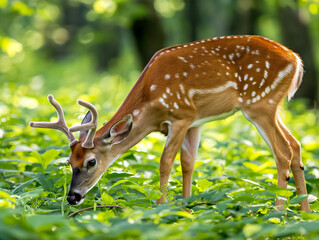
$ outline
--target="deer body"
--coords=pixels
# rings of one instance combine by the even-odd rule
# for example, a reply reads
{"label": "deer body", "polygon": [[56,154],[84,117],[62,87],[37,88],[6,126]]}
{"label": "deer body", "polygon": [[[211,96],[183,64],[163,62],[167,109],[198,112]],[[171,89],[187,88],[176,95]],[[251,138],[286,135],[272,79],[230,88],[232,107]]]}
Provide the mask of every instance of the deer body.
{"label": "deer body", "polygon": [[[303,71],[302,63],[298,55],[281,45],[271,40],[257,36],[230,36],[209,39],[163,49],[156,53],[145,68],[137,82],[115,115],[102,127],[95,134],[90,147],[83,143],[90,134],[88,128],[84,127],[80,135],[80,140],[70,146],[72,152],[70,158],[73,174],[68,201],[72,204],[79,204],[83,199],[86,193],[97,181],[111,163],[150,133],[154,131],[160,131],[168,136],[160,162],[160,183],[164,194],[157,202],[162,203],[164,199],[169,177],[176,154],[181,148],[181,160],[183,176],[183,197],[189,197],[191,193],[192,174],[199,141],[199,126],[205,122],[225,117],[237,111],[242,111],[246,118],[253,123],[273,152],[276,161],[278,172],[278,186],[286,189],[289,176],[289,171],[291,167],[297,184],[297,194],[306,194],[303,166],[300,155],[300,144],[290,133],[281,121],[278,112],[278,105],[287,94],[290,99],[298,88],[301,82]],[[308,201],[304,200],[301,204],[301,210],[310,211]],[[81,130],[80,126],[71,128],[70,131]],[[89,111],[87,121],[93,121]],[[96,161],[93,167],[88,165],[92,160]],[[277,200],[276,205],[282,205],[283,201]]]}

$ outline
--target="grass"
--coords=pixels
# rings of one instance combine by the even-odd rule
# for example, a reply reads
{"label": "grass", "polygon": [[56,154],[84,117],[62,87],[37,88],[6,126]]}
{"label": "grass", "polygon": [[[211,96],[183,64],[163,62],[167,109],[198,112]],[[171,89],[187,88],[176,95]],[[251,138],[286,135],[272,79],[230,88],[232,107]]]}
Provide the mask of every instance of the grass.
{"label": "grass", "polygon": [[[106,172],[98,183],[88,194],[83,204],[79,206],[69,206],[66,201],[66,195],[71,178],[71,171],[66,161],[70,151],[67,145],[67,140],[61,132],[44,129],[31,129],[28,125],[28,121],[52,121],[56,119],[54,110],[47,101],[46,95],[52,92],[64,108],[67,122],[69,126],[79,122],[86,110],[76,104],[76,99],[80,98],[94,103],[100,114],[100,125],[112,116],[127,94],[137,78],[136,70],[131,72],[129,81],[125,81],[120,74],[95,73],[90,67],[90,61],[86,59],[71,60],[55,64],[31,58],[30,65],[35,66],[39,65],[39,70],[20,66],[18,71],[11,70],[6,74],[8,78],[1,83],[0,106],[0,225],[1,239],[165,239],[293,239],[315,239],[319,233],[319,202],[316,197],[319,193],[319,150],[318,111],[306,109],[302,101],[293,101],[288,104],[289,111],[282,110],[283,121],[302,144],[302,153],[312,213],[306,213],[298,211],[298,203],[304,198],[295,196],[294,178],[290,178],[288,191],[276,188],[276,168],[271,152],[251,124],[239,113],[224,120],[209,123],[203,126],[199,151],[196,161],[193,182],[193,196],[187,199],[182,199],[182,178],[181,167],[177,156],[169,183],[167,202],[159,207],[155,204],[160,195],[159,186],[159,161],[165,141],[164,137],[157,133],[151,134],[117,160]],[[288,199],[284,211],[274,208],[274,200],[278,194]],[[93,207],[93,210],[83,211],[68,219],[67,215],[87,207]],[[126,209],[110,208],[96,208],[101,205],[120,205]]]}

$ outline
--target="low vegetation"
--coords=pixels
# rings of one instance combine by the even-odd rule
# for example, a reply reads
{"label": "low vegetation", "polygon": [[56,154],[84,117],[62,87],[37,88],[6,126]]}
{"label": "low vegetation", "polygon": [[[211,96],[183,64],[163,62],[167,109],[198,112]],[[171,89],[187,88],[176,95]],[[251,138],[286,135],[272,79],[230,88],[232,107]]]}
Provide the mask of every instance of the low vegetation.
{"label": "low vegetation", "polygon": [[[304,102],[295,100],[284,106],[282,113],[284,121],[294,134],[302,143],[302,153],[309,196],[297,196],[293,177],[290,178],[288,191],[276,187],[276,167],[271,152],[251,124],[239,112],[227,119],[210,123],[203,126],[200,147],[196,162],[193,183],[193,196],[187,199],[181,199],[182,181],[181,167],[177,156],[169,183],[167,203],[157,206],[156,199],[160,197],[159,184],[159,161],[165,141],[165,137],[157,133],[152,134],[116,161],[106,172],[98,183],[88,194],[83,204],[79,206],[70,206],[65,199],[71,178],[71,170],[67,163],[69,152],[67,140],[61,132],[44,129],[31,129],[28,125],[28,121],[52,121],[56,119],[55,111],[46,100],[46,95],[51,92],[62,105],[69,125],[79,122],[85,113],[85,109],[75,104],[77,98],[92,102],[96,105],[100,114],[100,125],[112,116],[130,89],[138,74],[132,72],[130,82],[123,81],[122,76],[92,73],[84,60],[80,60],[70,66],[65,62],[56,65],[53,70],[39,62],[46,71],[34,76],[31,68],[25,74],[28,80],[13,83],[9,78],[16,79],[16,74],[23,77],[26,67],[8,75],[8,81],[1,86],[0,99],[0,239],[254,239],[314,239],[319,233],[319,189],[319,151],[318,112],[304,108]],[[298,211],[298,203],[306,197],[310,198],[312,213],[306,213]],[[278,194],[287,199],[284,211],[275,208],[274,200]],[[68,217],[72,213],[88,207],[94,208]],[[98,207],[118,204],[121,208]],[[35,67],[38,60],[29,59]]]}

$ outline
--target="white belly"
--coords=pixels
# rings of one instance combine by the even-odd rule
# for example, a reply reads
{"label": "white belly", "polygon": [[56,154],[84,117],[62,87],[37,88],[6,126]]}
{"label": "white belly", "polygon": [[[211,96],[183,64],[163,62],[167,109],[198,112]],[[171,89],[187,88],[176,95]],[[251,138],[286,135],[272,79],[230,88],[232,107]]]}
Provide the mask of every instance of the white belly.
{"label": "white belly", "polygon": [[213,121],[218,120],[224,119],[232,115],[240,109],[234,108],[232,111],[220,114],[220,115],[209,116],[209,117],[199,119],[194,121],[190,127],[190,128],[195,127],[197,127],[205,123]]}

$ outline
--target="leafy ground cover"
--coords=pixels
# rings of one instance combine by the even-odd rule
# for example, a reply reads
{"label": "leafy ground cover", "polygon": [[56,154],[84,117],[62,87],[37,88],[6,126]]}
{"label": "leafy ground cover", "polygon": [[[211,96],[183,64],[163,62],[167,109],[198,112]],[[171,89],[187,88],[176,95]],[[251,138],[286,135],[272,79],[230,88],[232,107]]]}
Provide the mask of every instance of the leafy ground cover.
{"label": "leafy ground cover", "polygon": [[[289,111],[282,110],[283,120],[302,144],[302,153],[312,213],[306,213],[298,211],[298,204],[305,196],[296,197],[294,180],[291,176],[288,191],[276,188],[276,168],[271,152],[251,124],[239,113],[225,120],[209,123],[202,128],[202,136],[193,179],[193,196],[187,199],[182,199],[182,182],[181,167],[177,157],[170,179],[167,199],[167,203],[157,206],[156,199],[160,196],[159,185],[159,161],[165,141],[164,137],[156,133],[149,136],[115,162],[107,171],[98,183],[88,194],[83,204],[79,206],[69,206],[66,201],[66,196],[71,177],[71,170],[66,162],[69,152],[66,139],[61,133],[51,130],[31,129],[28,125],[28,121],[54,121],[56,117],[54,110],[46,100],[47,93],[53,93],[65,110],[66,120],[69,125],[79,122],[85,113],[85,109],[75,105],[77,97],[92,102],[96,105],[101,117],[100,124],[111,117],[125,97],[137,76],[134,71],[129,78],[133,81],[125,82],[120,75],[97,74],[90,71],[83,59],[72,65],[78,72],[63,62],[64,68],[57,64],[53,69],[43,66],[44,72],[35,74],[29,69],[28,74],[24,74],[23,70],[9,74],[8,79],[0,88],[0,214],[0,239],[177,239],[316,239],[319,234],[319,180],[319,145],[318,112],[306,109],[301,101],[293,101],[289,104]],[[287,203],[283,211],[276,209],[273,204],[277,194],[287,198]],[[68,219],[68,215],[86,207],[93,207],[96,209],[81,212]],[[22,80],[18,83],[9,80],[17,78],[17,74],[28,76],[26,80]],[[125,208],[95,208],[101,205],[119,205]]]}

